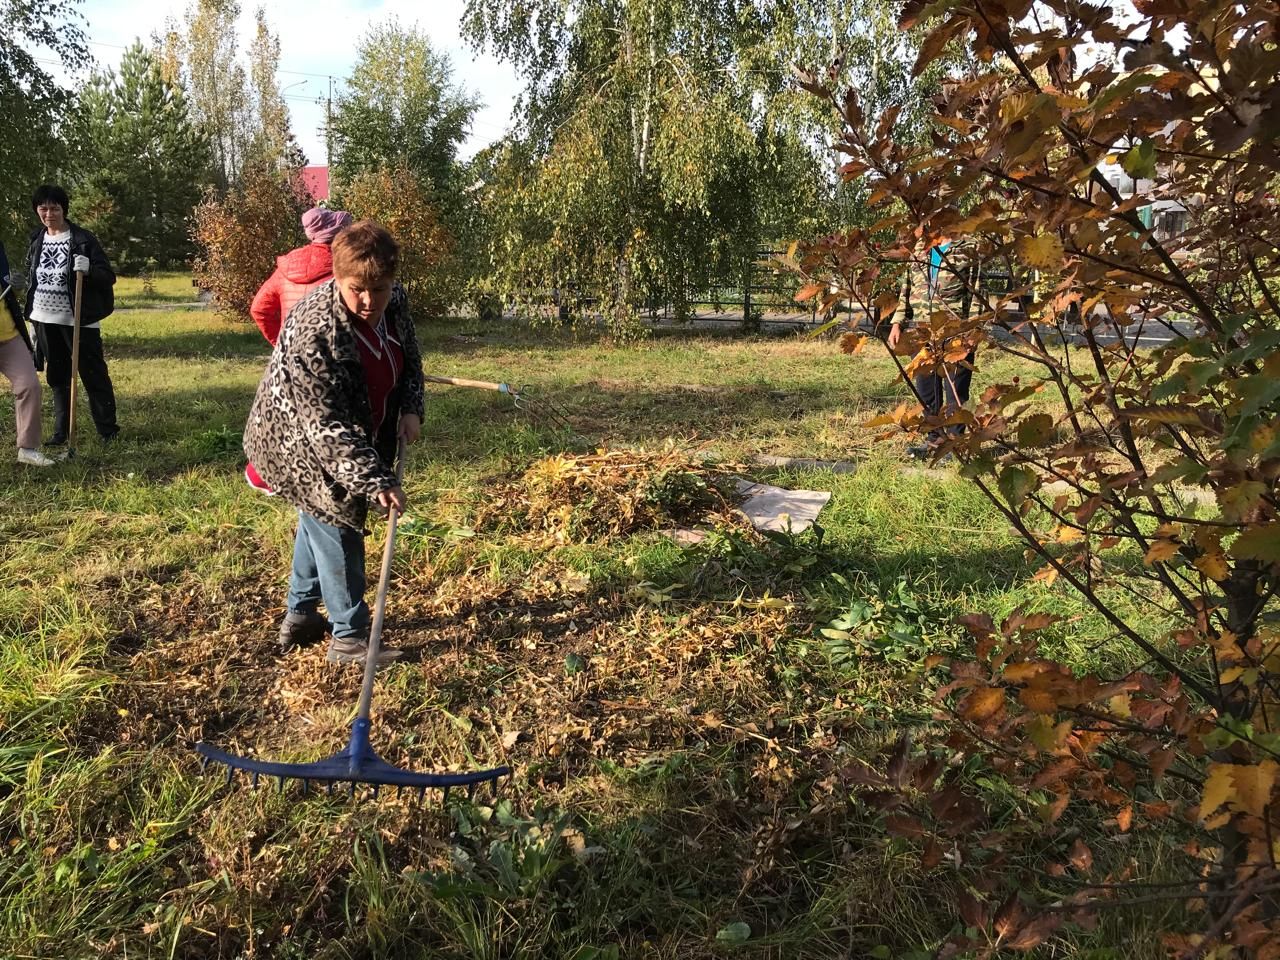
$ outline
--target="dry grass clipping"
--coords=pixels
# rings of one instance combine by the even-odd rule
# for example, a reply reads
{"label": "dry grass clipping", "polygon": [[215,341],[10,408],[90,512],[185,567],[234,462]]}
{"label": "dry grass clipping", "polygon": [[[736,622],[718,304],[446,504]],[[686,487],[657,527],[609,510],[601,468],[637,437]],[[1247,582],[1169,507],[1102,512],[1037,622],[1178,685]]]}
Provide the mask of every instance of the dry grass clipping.
{"label": "dry grass clipping", "polygon": [[514,481],[498,483],[477,517],[475,528],[506,533],[521,533],[556,543],[602,541],[639,531],[700,524],[712,519],[729,523],[733,506],[740,500],[731,477],[721,469],[713,470],[704,459],[669,444],[654,452],[642,449],[601,450],[585,455],[555,455],[538,460]]}

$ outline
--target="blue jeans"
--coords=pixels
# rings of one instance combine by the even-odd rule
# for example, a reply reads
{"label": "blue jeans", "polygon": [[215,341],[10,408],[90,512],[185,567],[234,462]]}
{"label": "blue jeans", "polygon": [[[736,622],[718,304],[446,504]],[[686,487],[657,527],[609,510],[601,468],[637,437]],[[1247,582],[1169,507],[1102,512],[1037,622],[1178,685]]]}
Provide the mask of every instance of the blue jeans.
{"label": "blue jeans", "polygon": [[290,611],[298,613],[313,613],[322,599],[325,605],[335,638],[359,636],[367,638],[371,614],[363,596],[366,588],[364,535],[361,531],[328,524],[300,511],[294,549],[287,604]]}

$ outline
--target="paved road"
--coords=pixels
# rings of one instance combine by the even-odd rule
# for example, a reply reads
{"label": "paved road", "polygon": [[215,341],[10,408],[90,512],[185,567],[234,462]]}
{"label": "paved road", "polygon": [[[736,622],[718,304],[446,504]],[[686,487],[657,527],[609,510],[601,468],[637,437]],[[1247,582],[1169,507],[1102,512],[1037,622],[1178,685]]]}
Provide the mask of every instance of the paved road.
{"label": "paved road", "polygon": [[[1126,343],[1132,346],[1151,348],[1169,343],[1175,336],[1164,325],[1151,321],[1141,326],[1134,324],[1119,333],[1109,327],[1097,335],[1101,344],[1119,342],[1122,334]],[[667,320],[650,321],[644,317],[646,325],[656,329],[716,331],[740,327],[742,323],[741,312],[698,312],[688,323],[680,324]],[[815,329],[823,324],[814,322],[811,314],[807,311],[788,313],[766,313],[760,329],[765,333],[803,332]],[[1172,321],[1171,326],[1183,336],[1194,333],[1194,326],[1189,320]],[[859,322],[860,329],[869,331],[869,326]],[[1083,337],[1076,337],[1073,342],[1083,344]]]}

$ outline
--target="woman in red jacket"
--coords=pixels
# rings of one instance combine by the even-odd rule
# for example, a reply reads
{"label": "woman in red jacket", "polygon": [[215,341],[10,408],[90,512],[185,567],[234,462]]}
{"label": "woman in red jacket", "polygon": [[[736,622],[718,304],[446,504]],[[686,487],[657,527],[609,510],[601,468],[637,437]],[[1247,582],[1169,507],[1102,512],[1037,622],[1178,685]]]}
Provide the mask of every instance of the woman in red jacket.
{"label": "woman in red jacket", "polygon": [[[332,259],[330,246],[335,237],[352,222],[352,215],[345,211],[332,211],[316,206],[302,215],[301,223],[310,243],[277,258],[277,268],[255,295],[250,308],[251,315],[268,341],[275,347],[284,321],[293,307],[313,290],[333,277]],[[273,496],[270,486],[263,481],[252,463],[247,463],[244,474],[249,486]]]}
{"label": "woman in red jacket", "polygon": [[346,211],[333,211],[317,207],[302,214],[301,223],[310,243],[277,258],[277,268],[255,295],[250,308],[251,315],[268,341],[274,346],[279,338],[281,327],[293,306],[318,286],[332,278],[333,274],[330,244],[340,231],[352,222],[352,216]]}

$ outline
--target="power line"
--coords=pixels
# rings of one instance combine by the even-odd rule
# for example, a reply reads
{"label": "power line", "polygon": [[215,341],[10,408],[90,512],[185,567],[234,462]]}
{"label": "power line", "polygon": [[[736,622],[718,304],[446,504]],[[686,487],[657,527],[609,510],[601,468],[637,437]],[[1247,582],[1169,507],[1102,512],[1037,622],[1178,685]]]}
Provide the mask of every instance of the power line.
{"label": "power line", "polygon": [[[320,79],[327,79],[334,78],[344,83],[350,79],[345,77],[339,78],[331,74],[321,74],[317,73],[292,70],[278,67],[276,72],[297,76],[309,77]],[[119,50],[127,50],[131,47],[122,45],[90,40],[91,41],[87,41],[89,45]]]}

